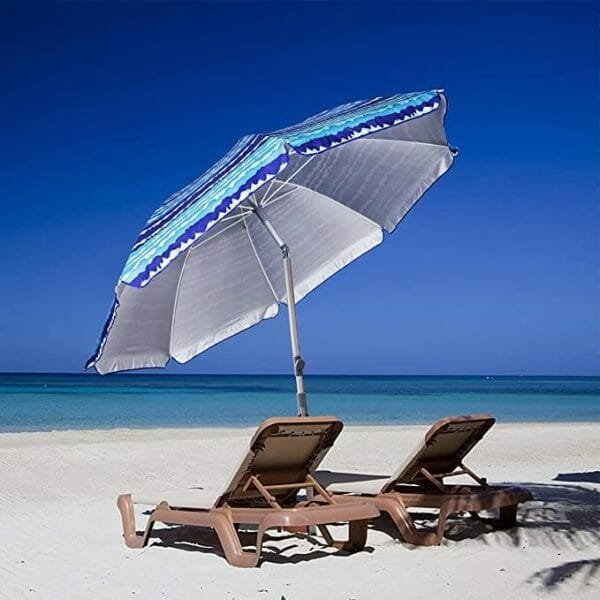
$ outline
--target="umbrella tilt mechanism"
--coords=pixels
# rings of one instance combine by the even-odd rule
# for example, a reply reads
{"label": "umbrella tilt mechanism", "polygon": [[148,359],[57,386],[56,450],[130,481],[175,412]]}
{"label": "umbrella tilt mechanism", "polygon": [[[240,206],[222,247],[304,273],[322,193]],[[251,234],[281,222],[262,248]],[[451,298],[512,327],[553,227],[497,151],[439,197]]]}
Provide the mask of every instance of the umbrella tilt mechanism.
{"label": "umbrella tilt mechanism", "polygon": [[258,205],[253,203],[252,205],[254,213],[273,239],[280,249],[282,254],[285,280],[289,325],[297,393],[297,410],[298,416],[308,416],[307,402],[307,398],[304,386],[304,380],[303,371],[305,363],[301,355],[297,323],[292,265],[289,248],[272,224],[261,212]]}

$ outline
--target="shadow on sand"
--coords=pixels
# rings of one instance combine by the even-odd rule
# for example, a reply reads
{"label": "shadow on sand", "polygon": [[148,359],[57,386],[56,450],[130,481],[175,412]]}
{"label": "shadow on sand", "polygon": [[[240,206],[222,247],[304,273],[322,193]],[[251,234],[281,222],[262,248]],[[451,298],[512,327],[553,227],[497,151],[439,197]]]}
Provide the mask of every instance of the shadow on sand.
{"label": "shadow on sand", "polygon": [[600,483],[600,471],[591,471],[589,472],[563,473],[559,473],[553,480],[554,481],[577,482],[594,483]]}
{"label": "shadow on sand", "polygon": [[376,480],[381,479],[388,479],[390,475],[383,475],[360,473],[339,472],[327,470],[318,470],[316,473],[317,480],[326,487],[333,484],[342,483],[351,483]]}
{"label": "shadow on sand", "polygon": [[[560,552],[570,550],[597,552],[600,545],[600,493],[594,485],[597,472],[560,474],[553,481],[571,481],[592,482],[586,486],[561,483],[548,484],[520,482],[515,484],[532,490],[535,500],[520,506],[518,515],[519,527],[498,531],[491,535],[484,535],[494,530],[490,522],[460,516],[448,521],[445,539],[455,542],[469,539],[486,546],[510,546],[515,548],[548,547]],[[163,546],[204,553],[223,555],[217,538],[210,530],[194,527],[178,526],[156,529],[152,535],[153,545]],[[527,582],[546,591],[553,591],[576,574],[584,584],[589,584],[600,575],[600,558],[594,557],[568,562],[534,572]],[[297,537],[285,533],[265,536],[262,562],[284,563],[297,563],[337,555],[313,536],[305,538],[311,545],[310,551],[289,557],[288,552],[299,546]],[[373,480],[386,477],[378,474],[319,471],[319,479],[324,483]],[[398,533],[388,517],[382,516],[373,522],[372,527],[398,539]],[[435,526],[435,512],[420,512],[415,515],[417,524],[422,527]],[[253,532],[239,531],[243,546],[252,546],[255,537]],[[366,551],[374,551],[367,546]]]}
{"label": "shadow on sand", "polygon": [[[508,530],[496,531],[492,536],[484,534],[494,531],[493,525],[489,521],[460,517],[449,520],[445,538],[455,542],[471,539],[483,545],[509,545],[516,548],[537,547],[549,547],[556,550],[558,555],[562,550],[592,551],[595,556],[600,543],[600,491],[593,485],[600,482],[600,471],[578,473],[560,473],[553,479],[560,483],[550,484],[520,482],[513,484],[528,488],[534,495],[535,500],[520,506],[518,516],[519,526]],[[528,581],[547,591],[554,590],[574,575],[579,575],[583,584],[589,584],[600,575],[600,558],[594,558],[566,562],[554,567],[535,572]],[[384,478],[379,475],[336,472],[318,472],[329,483],[336,482],[365,481]],[[372,527],[398,539],[398,531],[388,517],[384,515],[373,522]],[[419,527],[429,528],[435,526],[437,517],[435,512],[424,511],[414,515]],[[587,485],[574,485],[562,482],[580,482]]]}
{"label": "shadow on sand", "polygon": [[[302,536],[304,540],[310,544],[310,549],[299,554],[285,554],[299,548],[300,537],[291,533],[267,533],[263,539],[262,556],[259,565],[265,562],[295,564],[326,557],[347,556],[347,552],[337,550],[328,546],[315,537],[309,536]],[[169,526],[155,529],[151,536],[151,545],[159,547],[170,547],[187,551],[215,555],[225,558],[217,536],[211,529],[189,526]],[[239,530],[238,534],[243,547],[253,550],[256,538],[256,532]],[[373,547],[366,546],[362,552],[373,553]]]}
{"label": "shadow on sand", "polygon": [[562,563],[558,566],[538,571],[531,577],[530,582],[535,582],[541,585],[546,591],[554,591],[561,585],[574,575],[579,574],[582,580],[585,585],[590,585],[597,579],[600,574],[600,558],[595,559],[587,559]]}

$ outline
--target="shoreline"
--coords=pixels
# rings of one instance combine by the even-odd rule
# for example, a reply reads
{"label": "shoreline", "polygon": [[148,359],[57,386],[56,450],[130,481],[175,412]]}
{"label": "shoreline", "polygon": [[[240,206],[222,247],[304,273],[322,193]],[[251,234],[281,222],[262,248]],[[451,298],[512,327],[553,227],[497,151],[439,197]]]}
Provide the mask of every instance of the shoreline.
{"label": "shoreline", "polygon": [[[254,425],[212,425],[140,427],[91,428],[73,429],[45,429],[12,431],[0,431],[0,443],[3,438],[17,437],[30,435],[39,437],[79,435],[84,436],[96,435],[101,436],[133,436],[142,438],[148,435],[154,436],[159,435],[164,436],[171,435],[175,438],[184,438],[188,435],[201,431],[213,433],[212,437],[219,437],[215,434],[221,433],[225,434],[253,432],[260,423],[259,421]],[[511,427],[548,428],[600,427],[600,420],[596,421],[584,420],[586,421],[509,421],[495,422],[494,431]],[[417,423],[344,423],[344,431],[358,431],[373,432],[377,430],[412,429],[426,431],[434,422]],[[277,417],[284,415],[273,415]]]}

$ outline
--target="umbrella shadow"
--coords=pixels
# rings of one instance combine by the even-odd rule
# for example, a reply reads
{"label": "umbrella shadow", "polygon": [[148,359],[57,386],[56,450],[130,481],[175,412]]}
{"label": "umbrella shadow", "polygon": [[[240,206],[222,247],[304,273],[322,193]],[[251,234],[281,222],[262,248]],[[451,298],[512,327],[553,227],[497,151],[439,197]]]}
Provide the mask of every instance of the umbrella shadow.
{"label": "umbrella shadow", "polygon": [[528,545],[546,546],[558,549],[567,548],[583,550],[600,544],[600,494],[597,490],[577,485],[526,483],[521,485],[530,489],[534,496],[534,500],[521,506],[519,512],[520,527],[507,531],[513,545],[518,546],[523,542],[522,534],[526,534]]}
{"label": "umbrella shadow", "polygon": [[[600,545],[600,491],[594,488],[568,484],[519,483],[514,485],[528,488],[534,494],[534,500],[520,505],[518,513],[518,526],[510,529],[494,530],[493,524],[484,520],[455,517],[448,521],[444,544],[470,540],[474,543],[491,548],[508,546],[518,549],[537,547],[551,548],[558,555],[565,551],[593,552],[592,557],[580,560],[565,562],[556,566],[536,571],[525,581],[545,591],[552,591],[558,589],[575,575],[585,585],[596,583],[600,575],[600,559],[595,556]],[[399,540],[398,531],[385,514],[371,523],[373,528],[386,533]],[[414,514],[418,527],[429,528],[435,526],[437,515],[433,510]],[[589,481],[589,475],[585,473],[586,481]],[[404,544],[408,548],[415,548]]]}
{"label": "umbrella shadow", "polygon": [[[600,492],[592,487],[558,483],[547,484],[530,482],[504,483],[528,488],[534,496],[534,501],[520,505],[518,515],[519,526],[511,529],[498,531],[498,536],[492,536],[516,547],[521,546],[526,533],[528,545],[543,545],[558,548],[565,545],[580,549],[586,548],[594,544],[600,544]],[[491,538],[482,534],[493,531],[493,525],[489,520],[456,517],[448,520],[448,526],[445,537],[452,541],[460,541],[466,539],[478,539],[483,543],[492,543]],[[317,471],[317,478],[324,484],[367,481],[386,478],[386,475],[329,471]],[[599,472],[558,474],[553,481],[587,482],[596,483]],[[423,511],[413,513],[417,524],[426,527],[434,525],[437,519],[437,511]],[[398,532],[390,519],[384,516],[374,520],[372,526],[397,538]]]}
{"label": "umbrella shadow", "polygon": [[555,591],[562,585],[575,575],[580,574],[584,585],[590,585],[597,580],[600,573],[600,558],[588,559],[566,562],[554,567],[540,570],[535,572],[530,579],[528,583],[537,583],[544,591]]}
{"label": "umbrella shadow", "polygon": [[[509,545],[516,548],[529,547],[547,547],[558,550],[570,548],[578,550],[584,550],[600,545],[600,493],[596,490],[575,485],[528,483],[507,484],[528,488],[532,492],[534,500],[520,505],[518,512],[518,526],[509,529],[495,530],[493,524],[488,519],[459,518],[449,519],[445,539],[455,542],[470,539],[486,545]],[[426,527],[434,524],[438,514],[432,511],[415,514],[417,523]],[[492,536],[484,535],[493,532]]]}
{"label": "umbrella shadow", "polygon": [[[525,506],[523,510],[523,527],[528,533],[528,537],[539,543],[546,543],[557,549],[573,548],[578,550],[595,549],[595,555],[600,544],[600,492],[597,488],[563,484],[529,484],[536,499],[542,506]],[[591,585],[598,582],[600,574],[600,558],[596,557],[564,562],[556,566],[539,570],[533,573],[528,582],[547,592],[558,590],[576,574],[583,585]],[[600,471],[572,473],[560,473],[552,481],[558,481],[590,483],[600,483]]]}

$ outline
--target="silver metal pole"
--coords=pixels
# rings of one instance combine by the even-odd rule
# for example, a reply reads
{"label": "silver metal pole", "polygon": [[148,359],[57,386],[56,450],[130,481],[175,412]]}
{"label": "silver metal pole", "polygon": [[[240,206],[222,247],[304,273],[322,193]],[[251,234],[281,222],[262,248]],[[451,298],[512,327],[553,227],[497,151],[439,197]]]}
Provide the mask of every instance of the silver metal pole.
{"label": "silver metal pole", "polygon": [[297,392],[297,402],[298,416],[308,416],[307,403],[307,399],[304,387],[303,372],[305,364],[301,356],[297,324],[295,300],[291,259],[289,255],[289,251],[286,246],[283,255],[288,311],[289,326],[295,375]]}
{"label": "silver metal pole", "polygon": [[304,386],[303,371],[305,363],[301,356],[297,323],[294,288],[291,258],[287,244],[282,240],[270,221],[263,216],[256,204],[253,211],[282,251],[285,279],[289,325],[297,393],[297,408],[298,416],[308,416],[307,402],[307,398]]}

